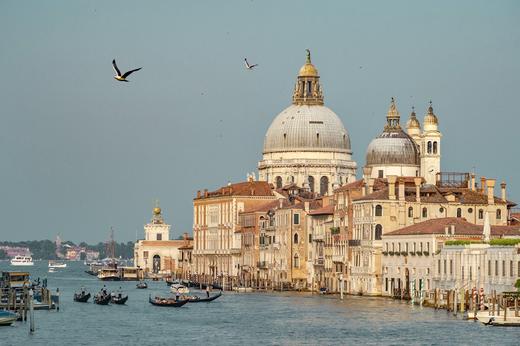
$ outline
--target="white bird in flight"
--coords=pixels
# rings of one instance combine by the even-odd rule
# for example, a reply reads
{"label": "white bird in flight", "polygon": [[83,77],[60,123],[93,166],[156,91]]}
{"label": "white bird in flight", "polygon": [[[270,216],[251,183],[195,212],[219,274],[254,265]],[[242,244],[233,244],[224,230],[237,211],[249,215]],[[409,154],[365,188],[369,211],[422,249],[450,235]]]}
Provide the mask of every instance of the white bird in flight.
{"label": "white bird in flight", "polygon": [[250,65],[247,60],[247,58],[244,59],[245,63],[246,69],[251,70],[255,67],[259,65],[257,64]]}
{"label": "white bird in flight", "polygon": [[114,71],[116,72],[116,75],[114,77],[116,80],[121,81],[128,82],[130,81],[126,80],[127,77],[134,72],[138,71],[142,68],[139,68],[132,70],[126,72],[122,75],[116,64],[116,62],[114,58],[112,62],[112,63]]}

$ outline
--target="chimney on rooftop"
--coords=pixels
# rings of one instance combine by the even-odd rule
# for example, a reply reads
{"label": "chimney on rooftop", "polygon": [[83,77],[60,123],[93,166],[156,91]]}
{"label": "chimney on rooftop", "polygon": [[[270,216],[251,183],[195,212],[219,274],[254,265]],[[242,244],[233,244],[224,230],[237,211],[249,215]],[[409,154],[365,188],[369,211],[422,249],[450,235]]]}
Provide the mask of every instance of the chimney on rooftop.
{"label": "chimney on rooftop", "polygon": [[506,202],[507,201],[506,196],[506,183],[503,181],[501,184],[501,197],[502,201]]}
{"label": "chimney on rooftop", "polygon": [[186,242],[188,239],[188,234],[189,233],[185,232],[183,234],[183,240]]}
{"label": "chimney on rooftop", "polygon": [[208,189],[204,189],[204,197],[208,197]]}
{"label": "chimney on rooftop", "polygon": [[199,198],[201,197],[201,191],[199,190],[198,189],[196,197]]}
{"label": "chimney on rooftop", "polygon": [[389,192],[389,198],[390,200],[394,200],[396,199],[395,190],[395,185],[397,178],[397,176],[393,175],[389,175],[391,176],[387,176]]}
{"label": "chimney on rooftop", "polygon": [[473,173],[471,173],[470,185],[470,189],[473,191],[475,191],[475,174]]}
{"label": "chimney on rooftop", "polygon": [[400,201],[404,201],[405,199],[405,187],[404,178],[400,177],[399,180],[399,189],[398,193],[399,195],[399,199]]}
{"label": "chimney on rooftop", "polygon": [[488,205],[493,205],[494,203],[494,189],[496,180],[494,179],[489,179],[486,181],[487,187],[487,193],[488,201]]}
{"label": "chimney on rooftop", "polygon": [[482,177],[480,178],[481,182],[480,187],[480,191],[481,193],[485,193],[486,179],[485,177]]}
{"label": "chimney on rooftop", "polygon": [[416,189],[416,202],[419,202],[419,204],[421,200],[420,193],[420,187],[422,180],[422,178],[420,177],[415,177],[414,180],[415,185]]}
{"label": "chimney on rooftop", "polygon": [[304,204],[304,208],[305,212],[309,212],[310,208],[310,203],[309,201],[305,201]]}
{"label": "chimney on rooftop", "polygon": [[363,166],[363,178],[366,182],[366,180],[369,180],[367,179],[371,177],[372,168],[370,167],[365,166],[364,168]]}
{"label": "chimney on rooftop", "polygon": [[375,180],[374,178],[369,178],[368,181],[368,194],[369,194],[373,193],[373,189]]}

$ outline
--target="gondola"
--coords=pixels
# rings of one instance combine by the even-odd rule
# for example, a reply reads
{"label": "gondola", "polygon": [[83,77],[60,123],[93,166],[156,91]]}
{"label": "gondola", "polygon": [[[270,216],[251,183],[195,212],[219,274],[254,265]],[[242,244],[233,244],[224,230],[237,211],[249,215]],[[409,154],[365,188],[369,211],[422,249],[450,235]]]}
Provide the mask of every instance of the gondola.
{"label": "gondola", "polygon": [[110,303],[111,299],[111,295],[109,294],[104,293],[100,292],[94,296],[94,303],[100,305],[107,305]]}
{"label": "gondola", "polygon": [[147,289],[148,287],[147,283],[143,281],[139,282],[136,286],[136,288],[141,289]]}
{"label": "gondola", "polygon": [[74,301],[79,302],[86,302],[90,299],[91,295],[90,293],[85,293],[84,291],[80,293],[74,293]]}
{"label": "gondola", "polygon": [[123,296],[120,294],[117,295],[113,294],[112,293],[110,302],[114,304],[121,305],[125,304],[128,299],[128,295],[124,296]]}
{"label": "gondola", "polygon": [[218,298],[222,295],[222,292],[221,292],[216,295],[205,298],[202,298],[198,296],[190,296],[189,298],[189,302],[192,303],[206,302],[210,302]]}
{"label": "gondola", "polygon": [[180,307],[184,305],[189,302],[189,299],[181,300],[176,300],[173,298],[166,298],[156,297],[152,299],[151,294],[149,297],[149,302],[153,305],[157,306],[172,307]]}

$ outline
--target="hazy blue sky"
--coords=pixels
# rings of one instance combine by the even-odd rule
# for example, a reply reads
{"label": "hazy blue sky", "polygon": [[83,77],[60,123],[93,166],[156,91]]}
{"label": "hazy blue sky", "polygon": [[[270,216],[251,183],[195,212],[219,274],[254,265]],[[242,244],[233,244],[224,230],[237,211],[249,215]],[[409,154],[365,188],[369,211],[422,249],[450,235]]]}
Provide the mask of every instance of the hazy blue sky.
{"label": "hazy blue sky", "polygon": [[[509,199],[520,200],[520,181],[517,136],[520,123],[520,1],[361,1],[357,2],[335,1],[13,1],[1,0],[0,9],[0,240],[46,239],[60,233],[64,239],[93,242],[107,239],[110,225],[115,227],[117,241],[133,240],[150,218],[154,200],[158,198],[175,236],[192,229],[192,199],[198,189],[214,189],[230,181],[244,180],[247,172],[255,171],[262,149],[264,135],[272,119],[289,104],[297,72],[305,59],[305,48],[309,48],[322,78],[326,104],[338,114],[350,133],[355,159],[361,168],[369,141],[381,132],[391,95],[395,97],[404,122],[414,104],[421,122],[431,98],[439,118],[443,153],[443,171],[470,171],[475,167],[477,174],[508,181]],[[122,70],[144,66],[125,83],[114,81],[111,61],[114,57]],[[253,72],[243,69],[244,56],[261,66]]]}

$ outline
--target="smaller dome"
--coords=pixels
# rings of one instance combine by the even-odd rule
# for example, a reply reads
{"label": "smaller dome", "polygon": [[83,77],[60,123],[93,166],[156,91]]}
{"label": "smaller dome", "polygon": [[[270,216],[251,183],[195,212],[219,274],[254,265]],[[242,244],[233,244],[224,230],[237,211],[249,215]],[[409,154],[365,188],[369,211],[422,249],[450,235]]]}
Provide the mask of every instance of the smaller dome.
{"label": "smaller dome", "polygon": [[424,119],[424,123],[425,125],[430,124],[438,125],[438,120],[436,116],[433,112],[432,102],[430,100],[430,105],[428,109],[428,113],[425,115]]}
{"label": "smaller dome", "polygon": [[160,207],[156,207],[153,209],[153,213],[156,215],[160,215],[161,213],[161,209]]}
{"label": "smaller dome", "polygon": [[412,138],[401,130],[401,131],[384,132],[372,141],[367,148],[366,159],[367,166],[390,165],[405,165],[420,166],[420,160],[419,149],[418,147]]}
{"label": "smaller dome", "polygon": [[307,64],[303,65],[299,71],[298,77],[316,77],[318,76],[318,72],[314,65],[311,63],[305,63]]}
{"label": "smaller dome", "polygon": [[410,115],[410,119],[408,120],[406,125],[408,129],[420,129],[420,124],[416,116],[416,114],[413,108],[412,107],[412,112]]}

